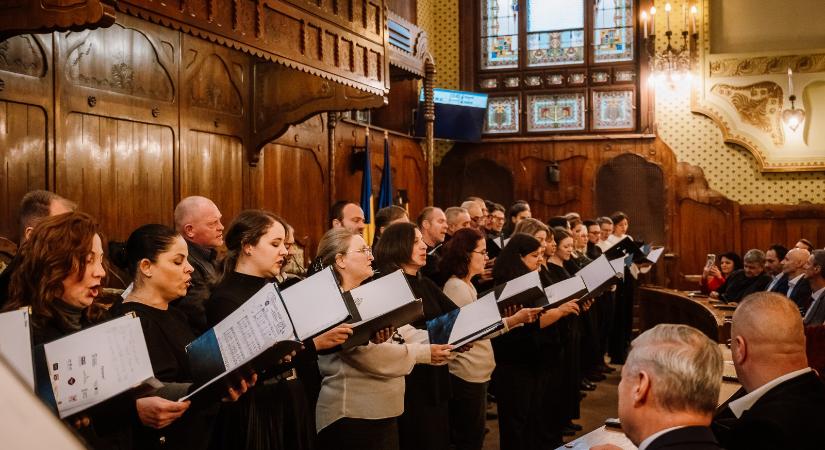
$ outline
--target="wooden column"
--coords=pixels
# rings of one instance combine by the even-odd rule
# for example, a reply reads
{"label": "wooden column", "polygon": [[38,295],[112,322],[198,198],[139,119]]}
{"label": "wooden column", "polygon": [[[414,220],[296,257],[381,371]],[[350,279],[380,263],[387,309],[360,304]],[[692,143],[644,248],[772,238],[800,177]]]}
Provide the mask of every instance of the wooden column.
{"label": "wooden column", "polygon": [[425,68],[424,87],[425,103],[424,101],[425,138],[426,154],[428,175],[427,200],[427,205],[433,205],[434,201],[434,122],[435,118],[434,107],[434,96],[433,91],[436,75],[436,71],[433,56],[428,53],[426,57]]}

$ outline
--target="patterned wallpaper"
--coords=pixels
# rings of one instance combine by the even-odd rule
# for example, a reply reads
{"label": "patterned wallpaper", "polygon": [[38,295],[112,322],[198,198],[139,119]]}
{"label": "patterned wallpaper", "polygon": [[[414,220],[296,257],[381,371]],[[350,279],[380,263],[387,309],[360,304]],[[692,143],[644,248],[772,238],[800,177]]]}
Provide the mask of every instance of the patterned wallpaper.
{"label": "patterned wallpaper", "polygon": [[[673,149],[679,161],[684,161],[702,167],[711,187],[731,199],[744,204],[796,204],[802,202],[825,203],[825,172],[792,173],[761,173],[753,156],[746,150],[736,145],[724,144],[720,130],[710,119],[690,112],[689,92],[687,88],[672,88],[668,86],[656,86],[656,118],[659,136]],[[437,70],[437,87],[458,88],[458,43],[458,0],[418,0],[418,24],[430,34],[430,48],[435,58]],[[445,142],[436,142],[436,165],[453,145]],[[670,0],[674,11],[681,12],[683,0]],[[664,14],[658,14],[657,29],[665,29]],[[657,10],[664,11],[664,0],[656,0]]]}

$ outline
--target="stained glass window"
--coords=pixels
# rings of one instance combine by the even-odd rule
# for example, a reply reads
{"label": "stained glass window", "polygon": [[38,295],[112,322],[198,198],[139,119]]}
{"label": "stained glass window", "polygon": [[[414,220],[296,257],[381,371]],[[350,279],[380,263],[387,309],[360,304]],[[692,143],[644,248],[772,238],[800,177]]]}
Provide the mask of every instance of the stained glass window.
{"label": "stained glass window", "polygon": [[519,131],[519,100],[518,96],[508,96],[504,97],[490,97],[488,101],[488,107],[484,127],[484,133],[515,133]]}
{"label": "stained glass window", "polygon": [[533,67],[578,64],[584,63],[584,0],[527,0],[527,65]]}
{"label": "stained glass window", "polygon": [[612,62],[633,60],[633,26],[634,20],[632,0],[597,0],[594,13],[593,48],[595,62]]}
{"label": "stained glass window", "polygon": [[612,90],[608,91],[593,91],[593,130],[628,129],[635,127],[635,120],[634,91],[630,90]]}
{"label": "stained glass window", "polygon": [[569,94],[547,95],[528,95],[527,100],[527,130],[531,132],[546,131],[554,131],[585,130],[585,93],[571,93]]}
{"label": "stained glass window", "polygon": [[518,11],[518,0],[482,0],[481,47],[482,69],[509,68],[518,67]]}

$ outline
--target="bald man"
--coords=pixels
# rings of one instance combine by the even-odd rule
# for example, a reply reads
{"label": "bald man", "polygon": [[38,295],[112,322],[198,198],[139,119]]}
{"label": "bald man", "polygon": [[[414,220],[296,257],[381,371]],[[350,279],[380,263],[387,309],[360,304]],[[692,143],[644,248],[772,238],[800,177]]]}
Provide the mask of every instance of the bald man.
{"label": "bald man", "polygon": [[216,249],[223,244],[223,233],[224,227],[221,221],[222,215],[216,204],[206,197],[198,196],[190,196],[181,200],[175,208],[174,217],[176,229],[183,236],[187,243],[189,252],[188,261],[194,269],[187,294],[171,304],[186,314],[189,324],[198,335],[207,330],[207,321],[203,304],[210,294],[209,286],[217,275],[216,262]]}
{"label": "bald man", "polygon": [[805,274],[804,267],[810,256],[809,250],[798,248],[793,248],[787,252],[781,263],[783,276],[787,279],[787,287],[785,291],[781,292],[797,304],[801,312],[806,310],[809,307],[811,298],[811,289],[809,281],[804,276]]}
{"label": "bald man", "polygon": [[733,396],[731,401],[717,413],[713,423],[714,432],[722,446],[728,450],[749,449],[821,449],[825,444],[825,385],[808,365],[803,324],[796,305],[779,293],[759,292],[746,296],[734,312],[731,330],[731,350],[733,362],[738,378],[743,388]]}

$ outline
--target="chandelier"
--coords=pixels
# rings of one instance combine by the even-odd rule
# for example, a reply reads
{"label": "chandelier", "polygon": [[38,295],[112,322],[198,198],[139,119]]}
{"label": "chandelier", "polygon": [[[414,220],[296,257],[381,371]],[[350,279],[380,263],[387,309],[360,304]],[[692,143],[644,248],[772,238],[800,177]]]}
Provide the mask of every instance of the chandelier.
{"label": "chandelier", "polygon": [[671,20],[672,6],[669,2],[665,4],[666,23],[667,28],[664,34],[667,42],[666,48],[660,52],[656,51],[657,36],[655,20],[657,11],[655,5],[647,11],[642,11],[640,17],[643,28],[645,48],[647,52],[651,71],[650,81],[658,83],[668,82],[672,85],[684,81],[690,81],[692,62],[691,47],[695,49],[698,41],[697,20],[698,9],[696,5],[692,5],[689,9],[685,3],[682,8],[682,17],[681,44],[678,48],[674,46],[674,32],[671,28]]}
{"label": "chandelier", "polygon": [[796,131],[799,126],[805,119],[805,111],[795,107],[796,95],[795,97],[792,76],[792,70],[789,66],[787,73],[788,73],[788,89],[790,105],[790,108],[782,111],[782,120],[792,131]]}

